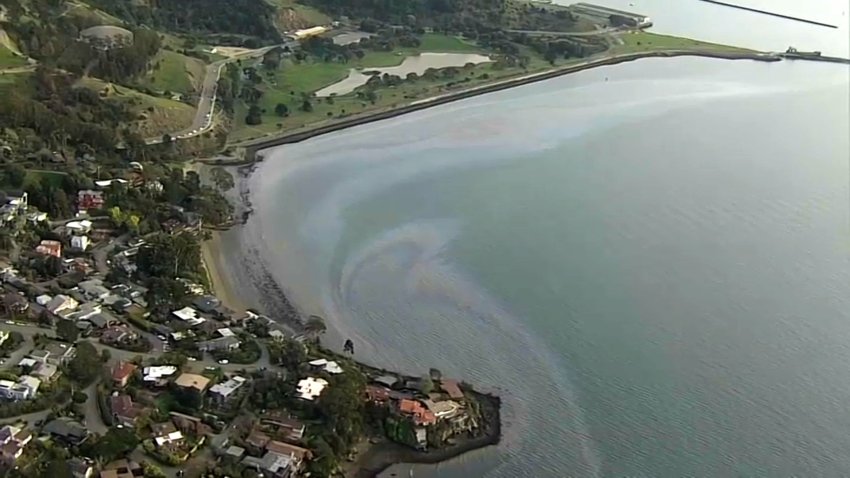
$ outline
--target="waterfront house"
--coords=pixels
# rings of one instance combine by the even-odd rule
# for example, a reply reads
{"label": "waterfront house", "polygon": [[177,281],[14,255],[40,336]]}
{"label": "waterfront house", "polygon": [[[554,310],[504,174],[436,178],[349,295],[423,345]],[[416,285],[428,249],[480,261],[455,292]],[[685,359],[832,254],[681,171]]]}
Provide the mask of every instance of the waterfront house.
{"label": "waterfront house", "polygon": [[459,401],[464,399],[464,395],[457,381],[449,379],[444,379],[440,381],[440,388],[453,400]]}
{"label": "waterfront house", "polygon": [[321,358],[309,362],[309,364],[312,368],[317,370],[321,370],[333,375],[339,374],[343,373],[343,369],[334,361],[328,361],[327,359]]}
{"label": "waterfront house", "polygon": [[424,407],[422,403],[416,400],[405,399],[398,401],[398,410],[400,414],[411,419],[416,426],[425,426],[434,425],[437,421],[437,417],[431,411]]}

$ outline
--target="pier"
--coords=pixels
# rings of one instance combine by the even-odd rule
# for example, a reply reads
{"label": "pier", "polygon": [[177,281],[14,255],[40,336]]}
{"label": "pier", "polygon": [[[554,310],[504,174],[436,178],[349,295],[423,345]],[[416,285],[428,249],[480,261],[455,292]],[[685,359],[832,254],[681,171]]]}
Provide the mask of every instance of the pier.
{"label": "pier", "polygon": [[725,2],[717,0],[702,0],[700,1],[719,5],[757,13],[776,17],[799,22],[825,27],[837,29],[838,26],[817,21],[805,19],[788,15],[767,11],[759,9]]}

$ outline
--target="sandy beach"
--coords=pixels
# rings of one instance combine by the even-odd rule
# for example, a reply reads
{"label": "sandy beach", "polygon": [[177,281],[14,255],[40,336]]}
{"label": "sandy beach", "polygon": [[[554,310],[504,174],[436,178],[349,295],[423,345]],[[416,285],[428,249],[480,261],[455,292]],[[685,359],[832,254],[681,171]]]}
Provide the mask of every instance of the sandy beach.
{"label": "sandy beach", "polygon": [[222,242],[221,233],[217,231],[212,231],[212,238],[202,243],[202,260],[215,295],[216,295],[225,306],[235,311],[243,311],[252,307],[245,303],[240,296],[234,289],[229,276],[225,271],[226,266],[222,259]]}

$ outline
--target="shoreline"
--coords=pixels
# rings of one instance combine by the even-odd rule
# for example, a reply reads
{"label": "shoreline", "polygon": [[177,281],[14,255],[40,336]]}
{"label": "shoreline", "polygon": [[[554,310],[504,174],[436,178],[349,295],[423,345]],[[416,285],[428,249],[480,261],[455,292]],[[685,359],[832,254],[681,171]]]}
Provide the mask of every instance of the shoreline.
{"label": "shoreline", "polygon": [[768,53],[745,51],[740,52],[701,50],[656,50],[608,56],[516,77],[414,101],[404,105],[383,110],[363,113],[327,124],[309,125],[294,131],[232,144],[229,146],[244,148],[244,153],[241,158],[221,158],[197,159],[204,164],[227,166],[243,166],[250,165],[262,160],[261,150],[285,144],[297,143],[315,137],[346,129],[379,121],[473,97],[539,82],[595,68],[615,65],[647,58],[699,57],[728,60],[746,60],[770,63],[791,59],[850,63],[850,60],[827,57],[806,57],[786,56],[781,53]]}

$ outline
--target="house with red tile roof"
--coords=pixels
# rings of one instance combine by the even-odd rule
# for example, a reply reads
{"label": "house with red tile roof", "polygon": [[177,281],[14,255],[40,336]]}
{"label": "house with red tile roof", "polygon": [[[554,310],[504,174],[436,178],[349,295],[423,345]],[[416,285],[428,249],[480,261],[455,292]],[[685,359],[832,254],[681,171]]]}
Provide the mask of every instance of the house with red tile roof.
{"label": "house with red tile roof", "polygon": [[112,368],[112,380],[116,387],[122,388],[126,386],[133,373],[137,370],[137,366],[129,362],[120,361]]}
{"label": "house with red tile roof", "polygon": [[436,423],[437,419],[433,412],[424,407],[422,403],[416,400],[403,399],[398,402],[398,409],[401,414],[411,418],[416,426],[428,426]]}

